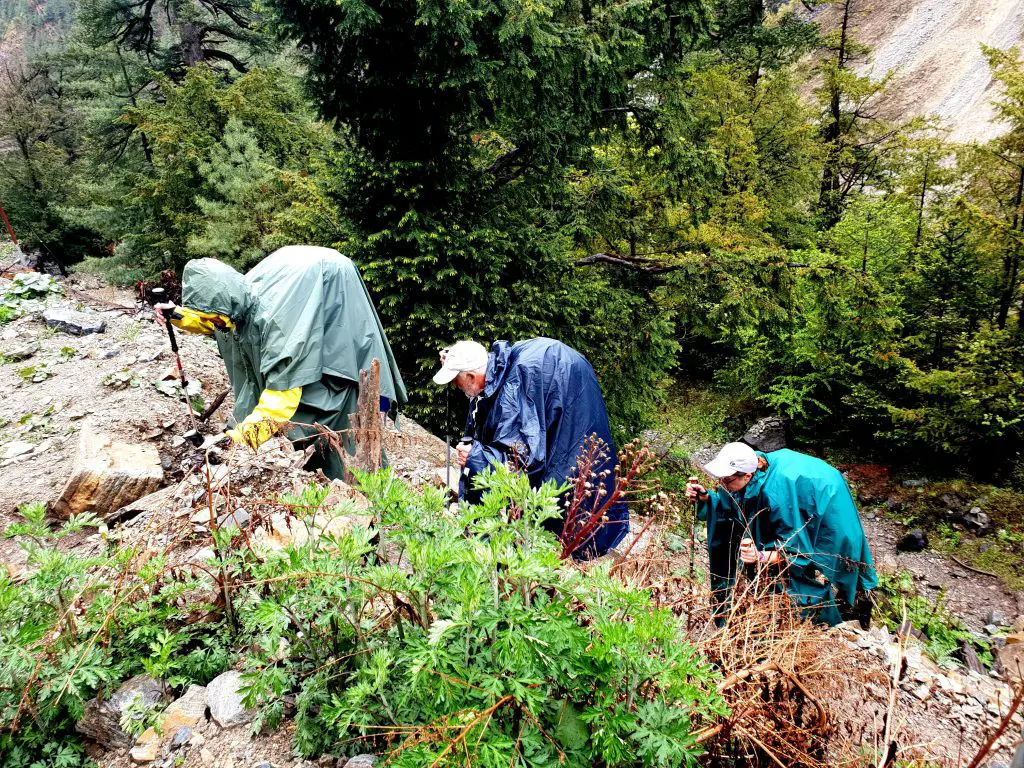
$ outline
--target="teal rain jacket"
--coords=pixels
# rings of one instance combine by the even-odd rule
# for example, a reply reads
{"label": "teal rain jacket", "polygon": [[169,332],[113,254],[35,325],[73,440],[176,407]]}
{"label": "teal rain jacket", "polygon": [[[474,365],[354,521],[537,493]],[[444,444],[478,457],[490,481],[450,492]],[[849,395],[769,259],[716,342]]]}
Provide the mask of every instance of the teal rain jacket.
{"label": "teal rain jacket", "polygon": [[878,585],[872,558],[851,491],[839,470],[816,458],[785,449],[761,455],[769,462],[766,469],[755,472],[748,486],[735,496],[722,489],[710,493],[707,501],[698,506],[699,517],[707,520],[710,578],[716,615],[721,616],[726,609],[740,563],[738,555],[739,544],[744,535],[751,537],[760,550],[781,550],[789,564],[785,577],[786,589],[802,609],[804,615],[831,626],[842,622],[836,600],[852,606],[858,590],[869,590]]}
{"label": "teal rain jacket", "polygon": [[[216,330],[215,338],[230,379],[235,399],[234,420],[239,423],[255,408],[264,389],[281,391],[302,387],[301,400],[288,436],[300,446],[317,434],[313,424],[318,423],[334,431],[349,428],[349,414],[357,410],[359,371],[368,368],[375,357],[381,361],[381,396],[393,403],[405,403],[408,395],[384,331],[367,290],[353,262],[333,249],[311,246],[288,246],[275,251],[244,276],[222,262],[207,258],[189,261],[183,273],[182,305],[191,309],[227,315],[235,325],[234,330]],[[329,477],[342,478],[344,469],[339,456],[317,440],[317,454],[312,465],[321,467]],[[355,448],[347,435],[345,443],[350,453]]]}

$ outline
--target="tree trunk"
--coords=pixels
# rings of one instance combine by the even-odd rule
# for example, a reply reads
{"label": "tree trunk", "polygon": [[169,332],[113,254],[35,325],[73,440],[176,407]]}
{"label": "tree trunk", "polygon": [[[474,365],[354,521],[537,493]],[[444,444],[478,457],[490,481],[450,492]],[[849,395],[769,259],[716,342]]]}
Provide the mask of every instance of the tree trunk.
{"label": "tree trunk", "polygon": [[[1020,246],[1015,237],[1010,246],[1010,252],[1003,257],[1003,285],[999,301],[999,309],[997,317],[997,325],[1000,330],[1005,329],[1010,309],[1013,303],[1016,291],[1020,262]],[[1024,198],[1024,165],[1018,170],[1018,183],[1014,201],[1014,211],[1011,228],[1011,233],[1019,233],[1022,222],[1021,211],[1021,205]]]}

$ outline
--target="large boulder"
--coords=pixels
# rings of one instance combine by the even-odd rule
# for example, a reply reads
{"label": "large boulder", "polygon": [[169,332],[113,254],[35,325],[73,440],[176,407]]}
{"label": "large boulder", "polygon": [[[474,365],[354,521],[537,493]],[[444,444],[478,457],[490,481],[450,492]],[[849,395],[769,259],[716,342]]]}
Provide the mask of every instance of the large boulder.
{"label": "large boulder", "polygon": [[770,416],[759,420],[747,430],[741,440],[755,449],[766,453],[782,449],[787,447],[786,428],[786,422],[782,417]]}
{"label": "large boulder", "polygon": [[75,467],[71,476],[54,505],[54,511],[64,517],[85,512],[103,517],[157,490],[163,481],[163,471],[157,449],[150,445],[139,445],[116,442],[107,436],[94,430],[90,422],[85,422],[82,427]]}
{"label": "large boulder", "polygon": [[48,327],[74,335],[82,335],[105,332],[106,323],[92,315],[67,309],[49,308],[43,312],[43,320]]}
{"label": "large boulder", "polygon": [[138,675],[124,682],[109,698],[103,699],[95,698],[86,703],[84,715],[75,725],[76,731],[109,749],[125,749],[131,746],[136,739],[121,729],[120,721],[123,714],[137,699],[141,699],[143,709],[152,709],[157,705],[170,699],[166,683],[143,675]]}

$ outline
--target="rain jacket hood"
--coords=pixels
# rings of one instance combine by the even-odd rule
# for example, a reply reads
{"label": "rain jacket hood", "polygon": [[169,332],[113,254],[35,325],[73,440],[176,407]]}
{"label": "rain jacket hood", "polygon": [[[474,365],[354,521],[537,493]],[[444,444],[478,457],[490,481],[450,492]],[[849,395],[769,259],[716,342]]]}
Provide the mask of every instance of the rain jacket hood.
{"label": "rain jacket hood", "polygon": [[245,319],[251,300],[248,285],[244,276],[228,265],[211,258],[204,258],[190,261],[186,264],[183,274],[182,303],[185,307],[203,312],[219,314],[228,317],[236,324]]}
{"label": "rain jacket hood", "polygon": [[[514,452],[519,463],[524,465],[534,488],[551,479],[561,486],[573,470],[586,440],[594,434],[606,444],[608,455],[597,471],[613,470],[618,462],[601,390],[593,369],[584,357],[561,342],[545,338],[536,338],[514,344],[504,341],[495,342],[490,350],[484,391],[471,408],[466,434],[475,440],[467,461],[470,478],[494,463],[506,463]],[[609,509],[607,522],[583,548],[582,556],[600,555],[616,545],[629,530],[628,509],[623,501]],[[472,500],[477,496],[465,481],[461,489],[463,497]],[[603,482],[609,495],[614,487],[614,471]]]}

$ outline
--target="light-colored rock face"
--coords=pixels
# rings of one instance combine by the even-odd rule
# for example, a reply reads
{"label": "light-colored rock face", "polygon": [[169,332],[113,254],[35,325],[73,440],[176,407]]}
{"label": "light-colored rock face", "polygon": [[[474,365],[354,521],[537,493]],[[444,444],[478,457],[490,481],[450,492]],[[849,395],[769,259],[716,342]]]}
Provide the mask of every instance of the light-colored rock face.
{"label": "light-colored rock face", "polygon": [[242,703],[242,695],[239,690],[242,684],[241,675],[238,671],[230,671],[222,674],[209,683],[206,689],[206,700],[210,710],[211,718],[219,725],[224,728],[228,728],[246,724],[252,721],[255,713],[245,708]]}
{"label": "light-colored rock face", "polygon": [[1024,632],[1014,632],[1006,637],[1006,644],[998,650],[998,661],[1007,679],[1015,681],[1024,681]]}
{"label": "light-colored rock face", "polygon": [[[937,116],[950,132],[949,138],[956,142],[987,141],[1006,130],[994,120],[993,100],[998,96],[980,45],[1003,48],[1020,43],[1024,37],[1024,0],[854,0],[851,25],[857,40],[872,47],[870,61],[857,64],[858,72],[880,79],[890,72],[894,73],[884,105],[885,113],[897,116]],[[837,21],[837,8],[831,7],[816,15],[825,30],[834,29]]]}
{"label": "light-colored rock face", "polygon": [[75,468],[54,507],[56,512],[64,516],[86,512],[102,517],[157,490],[164,478],[158,452],[152,444],[136,445],[117,442],[98,432],[87,421],[82,428]]}

